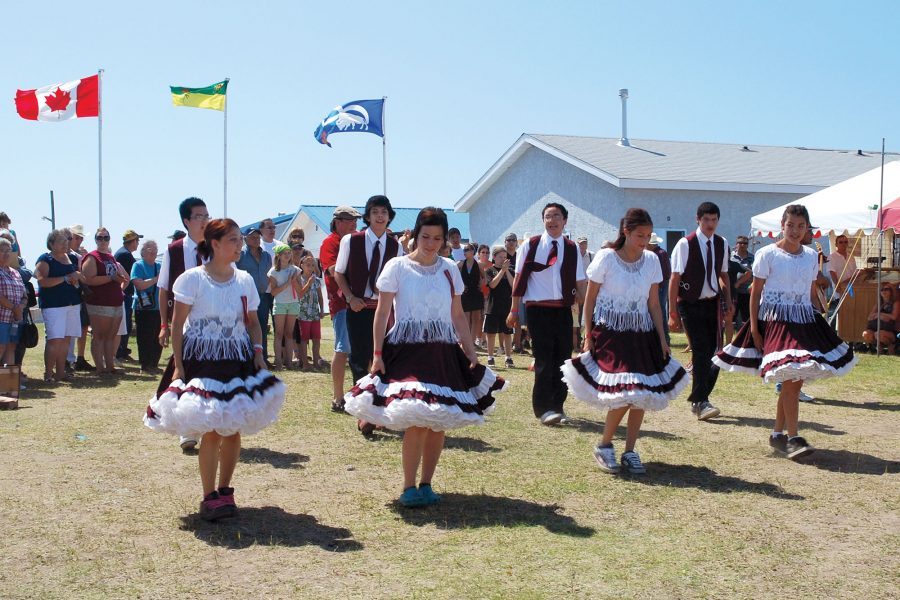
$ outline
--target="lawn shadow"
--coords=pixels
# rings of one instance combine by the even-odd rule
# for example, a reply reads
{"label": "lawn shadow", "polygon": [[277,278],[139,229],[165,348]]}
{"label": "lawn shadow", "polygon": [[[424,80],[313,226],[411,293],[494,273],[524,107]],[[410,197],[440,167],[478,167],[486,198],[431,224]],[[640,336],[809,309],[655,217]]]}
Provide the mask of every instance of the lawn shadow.
{"label": "lawn shadow", "polygon": [[562,514],[558,505],[544,505],[520,499],[474,494],[442,493],[442,503],[430,507],[409,509],[403,507],[397,502],[389,503],[389,508],[398,514],[406,523],[417,526],[433,525],[440,529],[462,529],[501,526],[505,527],[528,526],[542,526],[550,532],[576,537],[590,537],[595,533],[595,529],[579,525],[573,518]]}
{"label": "lawn shadow", "polygon": [[800,462],[825,470],[835,472],[874,475],[894,474],[900,472],[900,462],[880,458],[871,455],[844,450],[834,450],[817,448],[813,454],[803,458]]}
{"label": "lawn shadow", "polygon": [[461,450],[469,452],[490,453],[497,453],[503,450],[494,446],[487,442],[476,438],[466,437],[451,437],[447,436],[445,439],[444,449],[449,450]]}
{"label": "lawn shadow", "polygon": [[[756,417],[734,416],[721,416],[706,420],[707,422],[743,426],[757,427],[766,429],[771,431],[774,425],[774,419]],[[801,421],[797,424],[800,430],[808,429],[820,433],[828,435],[845,435],[846,431],[840,430],[835,428],[830,425],[813,422]]]}
{"label": "lawn shadow", "polygon": [[826,398],[816,398],[808,404],[814,404],[846,408],[865,409],[871,410],[894,411],[892,412],[900,411],[900,403],[876,402],[856,402]]}
{"label": "lawn shadow", "polygon": [[352,538],[352,534],[348,529],[321,525],[314,516],[288,513],[279,507],[268,506],[264,507],[241,507],[237,517],[210,523],[202,520],[197,513],[181,517],[180,530],[192,532],[196,538],[212,546],[218,546],[234,550],[247,548],[254,545],[298,547],[310,545],[316,545],[325,550],[335,552],[357,551],[362,549],[363,545]]}
{"label": "lawn shadow", "polygon": [[786,500],[804,500],[803,496],[785,492],[780,486],[763,482],[759,483],[747,481],[736,477],[721,475],[706,467],[683,464],[679,465],[655,462],[645,463],[647,474],[642,476],[631,476],[627,478],[631,481],[651,486],[659,486],[675,488],[693,488],[716,493],[730,493],[749,492]]}
{"label": "lawn shadow", "polygon": [[[602,434],[604,427],[604,423],[578,418],[571,418],[568,427],[572,427],[583,433],[591,433]],[[682,439],[682,437],[672,433],[650,430],[642,428],[639,436],[667,441],[673,441]],[[626,426],[619,426],[615,434],[624,438],[627,429]]]}
{"label": "lawn shadow", "polygon": [[260,447],[242,448],[240,452],[240,461],[244,463],[255,464],[267,463],[277,469],[303,469],[302,463],[309,462],[310,457],[294,452],[282,452]]}
{"label": "lawn shadow", "polygon": [[51,388],[37,389],[29,385],[27,389],[20,392],[20,400],[46,399],[56,398],[56,391]]}

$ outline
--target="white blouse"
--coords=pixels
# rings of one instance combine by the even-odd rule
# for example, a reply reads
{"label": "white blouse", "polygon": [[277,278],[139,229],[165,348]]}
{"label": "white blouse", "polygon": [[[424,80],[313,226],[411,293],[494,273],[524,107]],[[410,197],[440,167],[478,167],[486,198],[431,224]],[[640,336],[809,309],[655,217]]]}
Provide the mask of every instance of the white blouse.
{"label": "white blouse", "polygon": [[245,312],[256,311],[259,305],[259,297],[254,280],[248,273],[235,268],[233,277],[226,283],[213,280],[202,266],[187,270],[175,280],[173,290],[175,301],[192,306],[184,327],[183,357],[199,360],[214,360],[218,359],[245,360],[252,356],[251,342],[244,322]]}
{"label": "white blouse", "polygon": [[452,295],[462,295],[464,286],[460,272],[455,263],[449,259],[439,258],[433,266],[423,266],[405,256],[392,259],[386,263],[376,283],[378,290],[395,294],[393,303],[395,323],[386,336],[390,343],[411,343],[438,342],[457,343],[457,338],[451,315]]}
{"label": "white blouse", "polygon": [[601,284],[594,311],[594,321],[616,331],[651,331],[654,327],[648,308],[649,292],[652,284],[662,282],[662,272],[658,257],[651,251],[645,250],[637,261],[630,263],[626,262],[611,248],[605,248],[597,252],[587,269],[588,280]]}
{"label": "white blouse", "polygon": [[813,249],[803,246],[800,254],[791,254],[772,244],[758,251],[753,265],[753,277],[767,280],[762,293],[758,318],[768,321],[777,320],[801,323],[808,323],[814,321],[814,311],[811,301],[811,283],[816,280],[818,270],[818,255]]}

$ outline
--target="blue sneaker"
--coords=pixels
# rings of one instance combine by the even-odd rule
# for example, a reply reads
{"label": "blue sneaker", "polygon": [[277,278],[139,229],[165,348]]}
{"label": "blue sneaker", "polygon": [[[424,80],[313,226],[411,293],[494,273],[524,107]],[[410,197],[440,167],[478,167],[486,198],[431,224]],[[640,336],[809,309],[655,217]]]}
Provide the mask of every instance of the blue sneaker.
{"label": "blue sneaker", "polygon": [[429,503],[423,496],[419,489],[415,487],[409,487],[404,490],[399,499],[401,505],[408,508],[424,506]]}
{"label": "blue sneaker", "polygon": [[433,490],[431,485],[426,483],[421,483],[418,490],[421,496],[425,500],[425,504],[429,505],[439,503],[442,499],[440,495],[436,494]]}

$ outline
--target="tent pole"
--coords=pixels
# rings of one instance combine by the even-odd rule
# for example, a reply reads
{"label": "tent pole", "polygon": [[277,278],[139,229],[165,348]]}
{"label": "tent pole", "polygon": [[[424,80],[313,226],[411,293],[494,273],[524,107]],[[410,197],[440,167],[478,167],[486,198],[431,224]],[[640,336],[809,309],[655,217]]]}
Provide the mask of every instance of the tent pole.
{"label": "tent pole", "polygon": [[[878,250],[876,268],[876,280],[877,284],[876,301],[876,308],[880,314],[881,302],[882,267],[881,260],[883,253],[884,230],[883,232],[883,191],[884,169],[885,147],[885,138],[882,138],[881,165],[880,196],[879,202],[878,225]],[[876,355],[881,356],[881,320],[879,314],[876,318]]]}

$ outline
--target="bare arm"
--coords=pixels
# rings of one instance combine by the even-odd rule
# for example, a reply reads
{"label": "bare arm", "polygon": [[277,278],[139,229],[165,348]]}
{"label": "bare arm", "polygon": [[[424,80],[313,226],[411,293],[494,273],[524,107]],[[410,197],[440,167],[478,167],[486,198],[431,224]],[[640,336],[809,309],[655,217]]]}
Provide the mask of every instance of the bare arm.
{"label": "bare arm", "polygon": [[669,303],[669,328],[673,331],[681,331],[682,325],[680,315],[677,309],[677,299],[681,278],[681,274],[673,271],[670,278],[668,291]]}
{"label": "bare arm", "polygon": [[176,301],[173,312],[171,340],[173,351],[173,358],[175,366],[175,371],[173,375],[173,379],[183,379],[184,375],[183,360],[182,349],[183,351],[183,327],[193,306]]}
{"label": "bare arm", "polygon": [[659,284],[652,284],[649,292],[648,301],[648,308],[655,328],[658,334],[664,355],[667,356],[671,353],[666,342],[663,324],[663,317],[661,307],[659,301]]}
{"label": "bare arm", "polygon": [[143,279],[135,278],[131,280],[133,284],[137,290],[142,291],[150,288],[158,282],[158,276],[147,279]]}
{"label": "bare arm", "polygon": [[756,347],[761,353],[763,348],[762,339],[759,329],[759,322],[758,318],[761,295],[766,282],[765,279],[754,277],[753,283],[751,288],[750,307],[750,315],[751,333]]}
{"label": "bare arm", "polygon": [[593,339],[591,335],[594,326],[593,315],[597,297],[602,284],[589,280],[587,283],[583,305],[582,321],[585,326],[585,335],[582,351],[587,352],[593,350]]}
{"label": "bare arm", "polygon": [[82,262],[82,273],[84,276],[85,283],[90,286],[99,286],[116,280],[114,277],[107,276],[106,274],[98,274],[98,266],[96,261],[91,255]]}
{"label": "bare arm", "polygon": [[477,356],[468,323],[468,319],[462,308],[460,296],[454,294],[452,299],[451,312],[452,320],[457,333],[458,338],[466,355],[470,361],[470,367],[474,368],[477,363]]}
{"label": "bare arm", "polygon": [[381,291],[379,294],[378,304],[376,308],[373,325],[373,356],[372,367],[370,371],[373,374],[380,372],[384,373],[384,365],[381,354],[385,336],[388,318],[389,318],[395,294]]}

